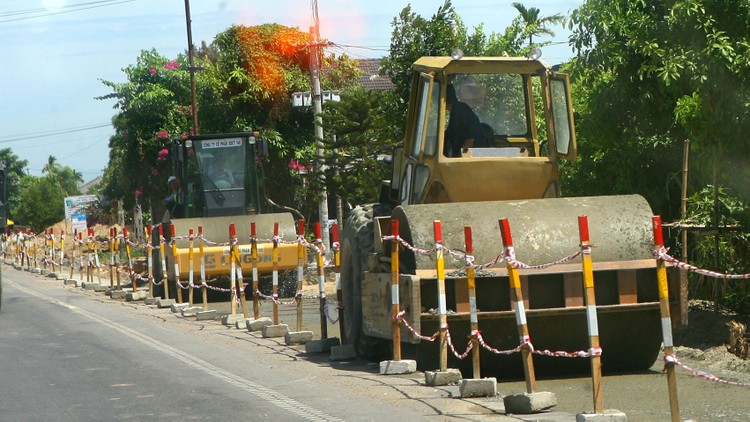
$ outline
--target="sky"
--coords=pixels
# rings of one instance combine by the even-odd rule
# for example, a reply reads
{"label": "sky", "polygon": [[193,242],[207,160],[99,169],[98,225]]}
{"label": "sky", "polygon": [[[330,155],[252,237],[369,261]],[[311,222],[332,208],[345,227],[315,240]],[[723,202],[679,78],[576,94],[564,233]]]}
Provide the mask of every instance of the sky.
{"label": "sky", "polygon": [[[49,156],[54,156],[59,164],[70,167],[81,174],[86,182],[101,175],[108,162],[108,140],[114,132],[110,122],[116,111],[114,101],[95,99],[112,92],[100,81],[125,82],[124,68],[134,63],[142,50],[156,49],[163,56],[173,58],[187,50],[185,0],[1,0],[0,5],[0,38],[3,42],[3,63],[0,67],[0,148],[10,148],[19,159],[28,161],[27,174],[40,176]],[[317,0],[321,37],[338,45],[332,51],[337,54],[345,53],[354,58],[373,58],[387,56],[393,19],[410,2],[390,0]],[[311,23],[312,0],[191,0],[190,5],[193,41],[195,45],[213,40],[214,36],[233,25],[253,26],[268,23],[277,23],[307,31]],[[469,0],[452,0],[453,6],[469,29],[483,22],[485,33],[502,32],[518,14],[509,1]],[[573,54],[566,42],[570,32],[561,27],[553,27],[556,36],[542,38],[555,44],[544,49],[542,58],[552,65],[569,59]],[[560,13],[567,16],[583,0],[539,0],[521,2],[527,7],[538,7],[542,16]],[[429,19],[444,0],[415,0],[410,3],[414,12]]]}

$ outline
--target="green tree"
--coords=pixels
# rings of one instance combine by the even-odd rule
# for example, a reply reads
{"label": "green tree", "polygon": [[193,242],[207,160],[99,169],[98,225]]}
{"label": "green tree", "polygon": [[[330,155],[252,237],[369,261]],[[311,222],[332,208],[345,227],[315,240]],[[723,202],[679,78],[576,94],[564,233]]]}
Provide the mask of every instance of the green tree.
{"label": "green tree", "polygon": [[14,154],[11,148],[0,149],[0,161],[5,162],[6,169],[5,172],[5,182],[7,205],[6,211],[9,219],[14,220],[14,211],[18,206],[20,202],[21,180],[25,175],[24,170],[28,165],[28,160],[19,160],[18,156]]}
{"label": "green tree", "polygon": [[38,232],[52,225],[61,221],[65,218],[64,205],[64,197],[69,196],[79,195],[78,185],[83,182],[81,175],[70,167],[58,165],[54,157],[50,156],[48,163],[57,164],[50,167],[54,170],[44,170],[46,174],[40,177],[24,175],[20,180],[18,200],[11,209],[16,224],[27,225],[32,227]]}
{"label": "green tree", "polygon": [[529,46],[533,45],[533,37],[544,35],[554,36],[554,32],[547,26],[554,25],[563,25],[566,19],[560,14],[556,14],[548,16],[540,16],[541,10],[535,7],[528,8],[518,1],[511,4],[519,13],[523,26],[523,32],[528,38],[528,42]]}

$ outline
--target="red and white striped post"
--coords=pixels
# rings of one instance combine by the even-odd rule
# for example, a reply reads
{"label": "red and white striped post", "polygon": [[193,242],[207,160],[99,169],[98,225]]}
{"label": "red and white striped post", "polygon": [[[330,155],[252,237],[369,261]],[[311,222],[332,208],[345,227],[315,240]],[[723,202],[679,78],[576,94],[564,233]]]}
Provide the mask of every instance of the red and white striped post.
{"label": "red and white striped post", "polygon": [[[114,288],[114,279],[116,270],[115,265],[114,257],[115,257],[114,249],[116,230],[114,227],[110,227],[109,240],[110,262],[110,288]],[[72,274],[72,269],[71,272]]]}
{"label": "red and white striped post", "polygon": [[251,260],[253,295],[253,311],[254,319],[259,319],[259,299],[260,301],[259,283],[258,266],[257,268],[258,259],[257,240],[256,223],[252,221],[251,226]]}
{"label": "red and white striped post", "polygon": [[65,254],[65,230],[61,228],[60,235],[60,271],[62,272],[63,270]]}
{"label": "red and white striped post", "polygon": [[[166,264],[166,258],[165,245],[166,241],[164,237],[164,225],[160,223],[159,228],[160,252],[160,256],[162,272],[162,282],[164,293],[165,299],[169,299],[169,295],[168,274]],[[119,287],[119,280],[118,285]]]}
{"label": "red and white striped post", "polygon": [[305,254],[304,236],[305,230],[305,221],[299,219],[297,233],[298,237],[297,256],[297,290],[295,299],[297,308],[297,324],[296,328],[298,332],[302,331],[303,304],[302,299],[304,276]]}
{"label": "red and white striped post", "polygon": [[584,289],[584,296],[586,311],[589,340],[594,412],[598,414],[603,413],[603,400],[601,387],[602,383],[601,364],[601,352],[598,328],[598,320],[596,304],[594,278],[587,216],[579,216],[578,219],[580,243],[582,260],[582,274]]}
{"label": "red and white striped post", "polygon": [[149,297],[152,298],[154,297],[154,286],[153,263],[153,255],[152,232],[152,226],[148,224],[145,228],[146,233],[147,245],[147,263],[148,273],[149,293]]}
{"label": "red and white striped post", "polygon": [[278,300],[278,270],[279,248],[279,223],[275,221],[273,230],[272,251],[272,287],[273,309],[273,325],[279,325]]}
{"label": "red and white striped post", "polygon": [[175,228],[174,224],[170,224],[170,231],[171,239],[170,241],[172,249],[172,254],[174,262],[175,285],[177,294],[177,303],[183,303],[183,299],[182,290],[180,282],[179,256],[175,236]]}
{"label": "red and white striped post", "polygon": [[235,268],[236,270],[235,250],[237,243],[236,229],[234,224],[232,222],[229,227],[229,246],[230,268],[230,283],[231,287],[230,289],[231,293],[230,304],[231,315],[236,315],[237,288],[236,279],[236,275]]}
{"label": "red and white striped post", "polygon": [[206,284],[205,258],[204,249],[204,240],[202,226],[198,226],[199,248],[200,274],[202,297],[203,309],[208,311],[207,285]]}
{"label": "red and white striped post", "polygon": [[92,256],[93,246],[93,229],[88,227],[87,234],[88,234],[87,239],[87,282],[93,282],[93,275],[92,270],[93,260]]}
{"label": "red and white striped post", "polygon": [[522,358],[526,383],[527,393],[532,393],[536,392],[536,383],[534,367],[532,357],[531,344],[528,329],[522,289],[520,277],[518,271],[511,263],[508,259],[515,259],[515,255],[509,222],[507,218],[504,218],[499,221],[504,250],[504,255],[506,259],[506,265],[509,279],[511,300],[514,305],[516,320],[520,343],[522,346]]}
{"label": "red and white striped post", "polygon": [[[480,356],[478,320],[476,301],[476,289],[475,270],[473,266],[467,265],[467,276],[468,294],[470,309],[470,326],[471,334],[472,356],[473,379],[481,379],[480,368]],[[474,253],[473,246],[472,231],[471,227],[467,226],[464,229],[466,254],[470,255]]]}
{"label": "red and white striped post", "polygon": [[391,253],[391,286],[392,308],[392,328],[393,350],[393,360],[397,361],[401,361],[401,325],[400,321],[399,278],[399,224],[397,220],[391,220],[391,234],[392,238]]}
{"label": "red and white striped post", "polygon": [[189,294],[188,302],[191,307],[194,305],[194,231],[190,227],[188,236],[189,244],[188,258],[189,266],[188,278]]}
{"label": "red and white striped post", "polygon": [[120,273],[119,269],[120,267],[120,249],[119,236],[115,227],[114,229],[114,245],[115,267],[115,274],[116,280],[117,290],[121,290],[121,286]]}
{"label": "red and white striped post", "polygon": [[338,224],[334,224],[331,229],[333,246],[335,280],[337,304],[341,343],[346,345],[345,322],[345,314],[343,306],[343,297],[340,273],[340,267],[341,261],[340,256],[339,229]]}
{"label": "red and white striped post", "polygon": [[318,248],[317,255],[317,267],[319,290],[319,305],[321,329],[321,339],[325,340],[328,338],[327,333],[327,318],[325,312],[326,303],[325,286],[325,271],[324,266],[325,246],[322,240],[322,234],[320,222],[316,222],[314,225],[315,235],[315,242]]}
{"label": "red and white striped post", "polygon": [[442,233],[441,223],[438,219],[433,222],[434,234],[434,238],[436,249],[437,288],[438,292],[439,330],[439,370],[443,372],[447,371],[447,357],[448,353],[447,336],[448,332],[447,315],[447,309],[445,285],[445,276],[444,257]]}
{"label": "red and white striped post", "polygon": [[131,251],[128,233],[126,226],[123,230],[123,234],[126,250],[126,255],[128,262],[128,267],[129,277],[131,281],[133,292],[137,292],[137,282],[136,278],[134,274],[133,267]]}
{"label": "red and white striped post", "polygon": [[[672,333],[672,328],[669,303],[669,298],[668,283],[666,271],[666,266],[663,258],[658,257],[656,261],[656,268],[660,307],[663,340],[665,360],[665,370],[667,375],[671,420],[676,422],[681,420],[680,415],[677,390],[674,355],[674,347]],[[654,244],[655,250],[660,251],[664,246],[661,216],[653,216],[652,221]]]}

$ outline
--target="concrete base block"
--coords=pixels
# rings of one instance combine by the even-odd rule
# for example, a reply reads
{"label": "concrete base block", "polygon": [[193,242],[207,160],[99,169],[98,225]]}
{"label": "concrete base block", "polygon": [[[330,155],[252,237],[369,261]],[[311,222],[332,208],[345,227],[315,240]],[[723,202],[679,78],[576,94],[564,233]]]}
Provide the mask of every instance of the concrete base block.
{"label": "concrete base block", "polygon": [[428,386],[440,386],[453,385],[457,384],[462,380],[462,376],[460,370],[452,368],[449,368],[445,371],[425,371],[425,384]]}
{"label": "concrete base block", "polygon": [[144,300],[148,297],[148,293],[147,291],[139,290],[141,291],[133,292],[127,292],[125,298],[126,301],[137,301]]}
{"label": "concrete base block", "polygon": [[122,290],[115,290],[111,292],[111,298],[113,299],[120,300],[124,300],[126,297],[126,292]]}
{"label": "concrete base block", "polygon": [[181,316],[186,317],[197,317],[197,313],[204,310],[203,309],[202,307],[197,307],[193,306],[195,307],[183,307],[180,311]]}
{"label": "concrete base block", "polygon": [[550,392],[537,392],[535,393],[523,393],[510,395],[503,397],[503,400],[506,413],[511,414],[526,414],[537,413],[552,408],[556,406],[556,396]]}
{"label": "concrete base block", "polygon": [[491,378],[473,379],[462,379],[459,384],[459,390],[461,398],[474,397],[495,397],[497,394],[497,385],[496,378],[490,377]]}
{"label": "concrete base block", "polygon": [[340,345],[340,341],[337,337],[328,338],[317,340],[313,340],[305,343],[305,349],[306,353],[329,353],[332,347]]}
{"label": "concrete base block", "polygon": [[50,271],[46,274],[46,277],[51,278],[57,279],[56,278],[59,276],[55,273]]}
{"label": "concrete base block", "polygon": [[305,344],[313,339],[313,331],[301,331],[299,332],[288,332],[284,335],[285,339],[285,343],[288,345],[299,344]]}
{"label": "concrete base block", "polygon": [[357,355],[354,346],[349,344],[344,345],[336,346],[331,347],[330,351],[330,355],[329,359],[332,361],[344,361],[356,359]]}
{"label": "concrete base block", "polygon": [[72,279],[65,279],[63,282],[64,285],[76,285],[76,280]]}
{"label": "concrete base block", "polygon": [[416,372],[417,365],[415,360],[388,360],[384,361],[381,361],[379,365],[380,373],[382,375],[391,375],[408,374]]}
{"label": "concrete base block", "polygon": [[144,299],[144,304],[149,305],[155,305],[160,299],[156,297],[146,297],[148,298]]}
{"label": "concrete base block", "polygon": [[267,338],[284,337],[288,331],[288,324],[280,324],[278,325],[267,325],[262,327],[262,337]]}
{"label": "concrete base block", "polygon": [[34,268],[29,271],[33,274],[41,274],[41,269],[39,268]]}
{"label": "concrete base block", "polygon": [[94,290],[96,292],[105,292],[108,288],[107,286],[103,285],[97,283],[96,285],[95,283]]}
{"label": "concrete base block", "polygon": [[85,290],[85,285],[88,283],[85,281],[83,281],[79,279],[78,279],[76,280],[75,281],[75,286],[77,287],[84,288]]}
{"label": "concrete base block", "polygon": [[582,413],[576,415],[576,422],[584,422],[588,421],[593,422],[627,422],[627,417],[625,413],[615,409],[607,409],[602,413]]}
{"label": "concrete base block", "polygon": [[173,303],[170,305],[170,309],[172,313],[180,313],[181,309],[183,309],[189,307],[189,303]]}
{"label": "concrete base block", "polygon": [[260,331],[266,326],[274,324],[271,318],[263,317],[258,319],[249,318],[245,320],[246,327],[249,332]]}
{"label": "concrete base block", "polygon": [[156,301],[156,304],[158,308],[171,308],[172,305],[176,303],[174,299],[160,299]]}
{"label": "concrete base block", "polygon": [[198,321],[215,320],[218,316],[218,314],[216,310],[209,310],[205,311],[201,310],[196,313],[196,320]]}
{"label": "concrete base block", "polygon": [[46,269],[41,269],[40,272],[41,275],[46,276],[49,274],[50,270]]}
{"label": "concrete base block", "polygon": [[85,290],[89,290],[94,291],[95,289],[98,285],[98,283],[88,282],[84,282],[83,281],[82,286]]}
{"label": "concrete base block", "polygon": [[243,314],[235,314],[233,315],[229,314],[227,315],[223,315],[221,318],[221,324],[229,326],[234,325],[238,322],[244,321],[245,319]]}
{"label": "concrete base block", "polygon": [[23,270],[23,267],[20,265],[14,265],[14,269],[19,270]]}

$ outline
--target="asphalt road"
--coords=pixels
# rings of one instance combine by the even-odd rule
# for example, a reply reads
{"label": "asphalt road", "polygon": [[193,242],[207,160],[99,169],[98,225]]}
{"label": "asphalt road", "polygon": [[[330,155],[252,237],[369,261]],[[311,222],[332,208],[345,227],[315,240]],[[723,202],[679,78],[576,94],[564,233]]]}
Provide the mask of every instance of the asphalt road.
{"label": "asphalt road", "polygon": [[[590,378],[538,380],[538,390],[556,393],[558,405],[555,411],[546,414],[506,417],[501,397],[460,399],[457,386],[425,387],[423,373],[401,376],[380,376],[375,362],[330,362],[325,355],[306,355],[303,346],[287,346],[282,339],[263,339],[261,335],[221,325],[218,321],[199,322],[152,306],[109,299],[104,294],[61,285],[59,281],[4,266],[3,305],[0,311],[0,421],[202,420],[247,421],[274,419],[281,421],[308,420],[380,421],[385,420],[517,420],[574,421],[576,413],[593,411]],[[670,419],[666,382],[659,363],[646,373],[604,376],[603,386],[605,408],[616,408],[626,413],[630,421],[661,421]],[[678,370],[678,383],[682,420],[750,420],[749,388],[712,383]],[[305,327],[319,335],[319,318],[315,299],[305,302]],[[524,382],[500,380],[498,387],[500,394],[525,392]],[[295,325],[293,308],[282,309],[281,322]],[[338,325],[328,325],[329,337],[338,334]],[[271,306],[266,301],[261,312],[269,317]]]}

